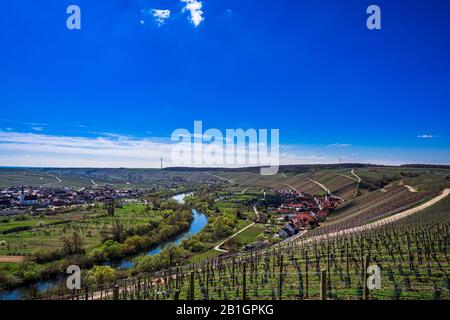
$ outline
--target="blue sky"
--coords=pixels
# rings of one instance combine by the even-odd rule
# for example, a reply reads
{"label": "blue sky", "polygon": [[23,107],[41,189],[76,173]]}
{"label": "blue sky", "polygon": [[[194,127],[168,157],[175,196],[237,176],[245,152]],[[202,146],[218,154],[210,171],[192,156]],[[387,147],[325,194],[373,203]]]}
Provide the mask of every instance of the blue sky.
{"label": "blue sky", "polygon": [[[49,166],[112,166],[135,167],[158,166],[161,154],[169,150],[168,138],[176,128],[192,129],[194,120],[202,120],[204,128],[279,128],[283,163],[307,163],[349,161],[395,164],[416,162],[450,163],[450,128],[448,124],[450,99],[450,36],[450,1],[403,0],[375,1],[349,0],[291,1],[245,0],[208,0],[187,2],[180,0],[19,0],[0,2],[0,165]],[[371,4],[378,4],[382,11],[382,30],[369,31],[366,27],[366,8]],[[82,30],[66,29],[66,8],[72,4],[80,5]],[[169,10],[171,15],[162,18],[160,10]],[[136,154],[129,154],[134,145]]]}

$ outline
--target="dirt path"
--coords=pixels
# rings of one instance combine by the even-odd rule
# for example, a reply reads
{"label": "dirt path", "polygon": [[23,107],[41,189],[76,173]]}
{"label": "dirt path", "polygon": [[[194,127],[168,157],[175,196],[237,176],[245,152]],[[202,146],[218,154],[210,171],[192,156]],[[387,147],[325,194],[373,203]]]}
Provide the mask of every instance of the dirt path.
{"label": "dirt path", "polygon": [[241,191],[241,194],[245,194],[245,193],[248,189],[250,187],[247,187]]}
{"label": "dirt path", "polygon": [[356,174],[353,168],[351,171],[351,174],[357,178],[359,184],[361,181],[363,180],[357,175]]}
{"label": "dirt path", "polygon": [[356,174],[354,169],[352,169],[351,172],[352,175],[357,178],[357,184],[355,192],[353,198],[356,198],[358,196],[358,192],[362,179]]}
{"label": "dirt path", "polygon": [[434,198],[423,204],[413,208],[404,211],[394,215],[369,224],[340,231],[323,235],[317,236],[303,240],[299,240],[303,243],[308,243],[321,241],[360,232],[367,231],[401,220],[402,219],[415,214],[435,204],[446,197],[447,197],[450,192],[450,189],[445,189],[442,193]]}
{"label": "dirt path", "polygon": [[287,186],[299,194],[301,193],[296,189],[296,188],[291,185],[285,183],[283,184]]}
{"label": "dirt path", "polygon": [[415,193],[419,191],[417,189],[413,187],[408,185],[404,185],[404,187],[406,187],[410,192]]}
{"label": "dirt path", "polygon": [[26,259],[25,258],[24,256],[0,256],[0,263],[10,263],[12,262],[17,263],[22,262]]}
{"label": "dirt path", "polygon": [[[214,250],[225,253],[229,251],[220,248],[223,244],[236,236],[247,229],[251,227],[256,223],[254,222],[240,230],[224,240],[214,247]],[[253,208],[258,218],[259,218],[259,213],[254,205],[254,208]]]}
{"label": "dirt path", "polygon": [[284,178],[289,178],[283,173],[281,173]]}
{"label": "dirt path", "polygon": [[351,180],[359,182],[358,181],[356,178],[352,177],[349,176],[344,174],[338,173],[336,173],[337,175],[347,178]]}
{"label": "dirt path", "polygon": [[235,183],[233,180],[223,177],[215,175],[209,173],[210,175],[224,181],[226,181],[232,184],[236,184]]}
{"label": "dirt path", "polygon": [[330,194],[331,194],[330,190],[327,188],[322,184],[321,183],[310,178],[306,178],[306,180],[310,181],[316,184],[321,187],[324,191]]}
{"label": "dirt path", "polygon": [[304,235],[308,230],[304,230],[300,232],[293,236],[283,240],[278,244],[280,245],[293,241],[300,237]]}
{"label": "dirt path", "polygon": [[214,247],[214,250],[221,252],[223,252],[225,253],[229,251],[220,248],[223,244],[236,236],[247,229],[251,227],[256,223],[254,222],[244,228],[240,230],[231,236],[227,238]]}
{"label": "dirt path", "polygon": [[50,174],[48,174],[49,176],[54,178],[58,180],[57,181],[58,183],[62,183],[62,180],[58,177],[54,175]]}

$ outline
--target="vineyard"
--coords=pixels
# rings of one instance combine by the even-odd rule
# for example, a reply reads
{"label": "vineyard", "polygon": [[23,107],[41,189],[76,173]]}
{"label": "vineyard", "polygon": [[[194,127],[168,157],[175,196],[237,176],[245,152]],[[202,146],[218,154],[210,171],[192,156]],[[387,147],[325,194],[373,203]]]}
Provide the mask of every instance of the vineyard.
{"label": "vineyard", "polygon": [[[190,211],[167,207],[155,209],[143,204],[130,204],[117,208],[114,217],[106,215],[103,208],[88,209],[73,220],[56,223],[52,220],[28,230],[3,235],[4,243],[0,250],[3,254],[31,256],[37,247],[52,251],[61,249],[61,239],[75,233],[80,236],[88,250],[88,261],[94,269],[82,271],[84,286],[79,290],[69,292],[63,280],[48,291],[32,293],[31,298],[60,299],[192,300],[234,300],[251,299],[255,300],[360,299],[388,300],[397,299],[450,299],[450,262],[448,254],[450,226],[450,202],[448,194],[449,179],[441,174],[413,169],[370,168],[353,170],[343,169],[281,173],[272,177],[265,177],[252,172],[229,172],[225,171],[180,173],[173,174],[196,179],[217,179],[224,181],[223,188],[215,194],[218,198],[212,203],[217,209],[214,213],[237,210],[249,219],[257,218],[251,209],[255,202],[271,206],[275,194],[270,188],[294,189],[309,193],[324,194],[326,189],[347,200],[316,228],[301,231],[297,236],[257,251],[247,252],[237,247],[253,242],[269,232],[268,224],[256,224],[234,238],[236,248],[227,253],[213,251],[213,247],[224,235],[206,239],[204,234],[192,239],[192,247],[211,248],[205,252],[195,250],[196,255],[182,255],[182,247],[160,253],[164,264],[153,264],[158,258],[150,259],[139,268],[117,272],[97,263],[129,253],[138,253],[134,249],[136,237],[120,245],[121,250],[117,255],[106,239],[110,238],[116,223],[134,235],[147,234],[145,248],[181,231],[174,226],[187,226],[191,215]],[[207,208],[211,204],[205,199],[214,200],[207,189],[203,189],[199,197],[188,200],[185,207]],[[369,290],[365,283],[373,276],[368,268],[376,266],[380,271],[381,288]],[[206,233],[219,232],[225,224],[216,222],[210,216],[210,222],[205,229]],[[245,227],[238,223],[228,234]],[[30,220],[21,224],[33,225],[42,221]],[[166,177],[173,173],[150,172],[156,176],[160,174]],[[14,221],[4,225],[5,230],[12,228]],[[200,240],[208,246],[197,246]]]}
{"label": "vineyard", "polygon": [[[7,246],[0,247],[0,254],[9,255],[30,255],[37,249],[56,250],[62,247],[61,237],[69,236],[76,232],[82,237],[83,241],[88,248],[101,244],[102,238],[111,232],[111,228],[116,221],[120,221],[124,228],[135,230],[137,232],[147,226],[151,226],[152,234],[157,233],[158,227],[167,226],[167,229],[173,229],[169,224],[175,220],[173,210],[151,210],[146,205],[138,204],[129,204],[117,209],[115,217],[106,216],[103,208],[91,208],[82,213],[78,212],[70,213],[65,215],[67,220],[65,221],[58,217],[62,223],[45,225],[41,227],[19,232],[1,235],[1,239],[7,243]],[[187,225],[191,216],[189,209],[184,220]],[[183,219],[177,216],[178,221]],[[173,230],[167,230],[174,233]]]}
{"label": "vineyard", "polygon": [[[56,290],[51,298],[78,299],[171,299],[200,299],[204,300],[229,299],[401,299],[450,299],[450,274],[449,246],[450,224],[429,226],[406,226],[386,227],[361,234],[355,234],[323,242],[311,243],[298,241],[252,253],[218,258],[200,263],[177,267],[151,274],[144,274],[111,284],[88,287],[71,294]],[[378,265],[381,270],[381,288],[371,291],[364,290],[368,275],[365,271],[369,265]]]}
{"label": "vineyard", "polygon": [[309,236],[333,232],[359,226],[390,216],[413,207],[436,195],[435,191],[413,193],[409,191],[404,186],[388,186],[383,190],[379,190],[359,197],[345,204],[333,213],[321,227],[308,233]]}

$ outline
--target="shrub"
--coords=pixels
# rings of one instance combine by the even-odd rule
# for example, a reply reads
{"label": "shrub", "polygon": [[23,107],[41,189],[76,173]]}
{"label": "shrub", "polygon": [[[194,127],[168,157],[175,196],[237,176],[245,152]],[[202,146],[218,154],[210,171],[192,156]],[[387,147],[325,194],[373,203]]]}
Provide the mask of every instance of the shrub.
{"label": "shrub", "polygon": [[39,249],[34,250],[32,253],[32,258],[38,263],[44,263],[56,260],[60,258],[61,258],[61,252],[58,250],[51,251],[39,248]]}
{"label": "shrub", "polygon": [[142,271],[149,272],[160,270],[177,264],[182,262],[186,256],[186,252],[184,252],[182,248],[172,245],[170,245],[159,254],[152,256],[142,256],[137,259],[137,267],[138,271]]}
{"label": "shrub", "polygon": [[132,253],[138,252],[138,251],[142,250],[145,244],[145,240],[143,237],[136,235],[126,239],[124,243],[124,250],[127,254]]}
{"label": "shrub", "polygon": [[96,248],[94,249],[88,253],[88,259],[95,263],[102,262],[108,259],[108,254],[101,248]]}
{"label": "shrub", "polygon": [[36,225],[37,228],[45,226],[45,225],[44,221],[39,221]]}
{"label": "shrub", "polygon": [[118,259],[123,257],[124,255],[124,250],[123,245],[117,242],[112,240],[109,240],[105,242],[104,246],[104,250],[107,254],[109,258],[114,259]]}
{"label": "shrub", "polygon": [[88,283],[93,284],[99,284],[110,283],[117,279],[117,271],[111,267],[109,266],[95,266],[94,268],[88,271],[87,278]]}

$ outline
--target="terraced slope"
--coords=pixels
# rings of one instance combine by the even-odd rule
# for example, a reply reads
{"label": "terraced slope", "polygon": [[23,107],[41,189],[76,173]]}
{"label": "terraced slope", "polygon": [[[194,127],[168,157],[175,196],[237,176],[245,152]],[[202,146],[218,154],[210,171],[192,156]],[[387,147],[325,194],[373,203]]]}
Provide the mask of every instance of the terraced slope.
{"label": "terraced slope", "polygon": [[375,191],[355,199],[345,204],[329,216],[326,222],[319,227],[307,233],[307,237],[320,234],[325,234],[355,227],[370,223],[395,214],[413,207],[436,195],[438,191],[421,192],[413,193],[403,186],[394,184],[387,187],[382,190]]}
{"label": "terraced slope", "polygon": [[331,299],[363,299],[363,279],[364,261],[380,266],[381,288],[369,291],[367,299],[382,300],[413,299],[450,299],[449,273],[450,265],[447,248],[450,229],[448,223],[427,228],[415,227],[384,228],[380,230],[373,230],[364,234],[354,234],[327,242],[315,243],[306,246],[299,243],[292,243],[287,246],[277,247],[243,256],[235,256],[225,257],[154,273],[144,274],[118,282],[88,288],[93,291],[86,295],[83,290],[76,299],[83,299],[87,296],[94,299],[114,299],[113,288],[117,283],[115,298],[123,300],[184,299],[211,300],[246,299],[259,300],[282,299],[319,299],[321,278],[326,275],[326,298]]}
{"label": "terraced slope", "polygon": [[344,176],[342,172],[350,174],[350,171],[340,171],[327,170],[325,171],[310,172],[297,174],[279,174],[272,176],[262,176],[257,173],[247,172],[233,173],[235,172],[220,172],[215,174],[230,180],[242,186],[255,186],[269,188],[288,189],[290,188],[302,192],[319,195],[325,194],[325,191],[317,184],[310,180],[314,180],[322,184],[334,194],[346,200],[350,199],[354,196],[357,184],[357,180]]}
{"label": "terraced slope", "polygon": [[437,224],[442,223],[450,223],[450,197],[446,197],[446,198],[432,206],[414,215],[401,220],[396,223],[396,225],[407,226],[428,226]]}

